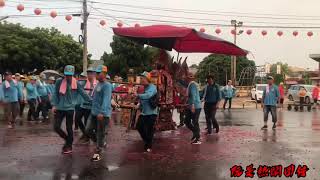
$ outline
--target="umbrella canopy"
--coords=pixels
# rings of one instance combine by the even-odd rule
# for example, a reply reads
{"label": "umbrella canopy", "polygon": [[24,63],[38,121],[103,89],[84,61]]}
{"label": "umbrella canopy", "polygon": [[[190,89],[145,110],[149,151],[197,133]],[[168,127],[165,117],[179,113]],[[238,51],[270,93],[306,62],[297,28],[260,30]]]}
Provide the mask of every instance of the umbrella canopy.
{"label": "umbrella canopy", "polygon": [[224,40],[220,38],[203,33],[190,28],[183,27],[179,27],[167,25],[154,25],[150,26],[139,27],[117,28],[113,28],[113,30],[116,35],[128,38],[142,44],[147,44],[156,47],[171,51],[174,48],[177,52],[188,53],[209,53],[231,55],[240,56],[244,56],[248,54],[248,51],[242,49],[230,42]]}
{"label": "umbrella canopy", "polygon": [[50,79],[48,78],[52,76],[55,77],[55,79],[57,79],[63,77],[63,76],[56,71],[54,70],[46,70],[42,72],[41,71],[40,75],[43,74],[46,76],[46,79]]}

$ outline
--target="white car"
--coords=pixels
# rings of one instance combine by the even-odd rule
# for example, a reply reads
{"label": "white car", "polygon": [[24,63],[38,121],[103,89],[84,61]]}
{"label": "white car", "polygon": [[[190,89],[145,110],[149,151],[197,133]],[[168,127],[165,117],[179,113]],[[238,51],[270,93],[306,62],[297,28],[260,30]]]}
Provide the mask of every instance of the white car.
{"label": "white car", "polygon": [[292,85],[288,90],[288,99],[291,101],[299,101],[300,97],[299,98],[299,93],[300,87],[304,87],[306,89],[307,93],[305,97],[305,102],[306,104],[310,104],[311,103],[312,95],[312,91],[315,86],[311,85],[300,84],[296,85]]}
{"label": "white car", "polygon": [[251,99],[253,100],[257,100],[255,101],[261,102],[263,94],[264,89],[267,87],[267,84],[256,84],[254,88],[251,89]]}

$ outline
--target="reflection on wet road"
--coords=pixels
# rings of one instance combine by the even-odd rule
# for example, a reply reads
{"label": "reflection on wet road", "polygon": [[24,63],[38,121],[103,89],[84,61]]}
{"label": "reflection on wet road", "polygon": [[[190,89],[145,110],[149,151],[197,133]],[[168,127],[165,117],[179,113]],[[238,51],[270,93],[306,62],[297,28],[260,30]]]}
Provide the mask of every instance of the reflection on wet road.
{"label": "reflection on wet road", "polygon": [[[125,132],[125,128],[120,125],[111,124],[108,135],[108,145],[103,161],[96,163],[90,162],[91,153],[95,150],[93,146],[74,145],[74,153],[70,156],[64,156],[60,154],[62,142],[52,130],[51,125],[35,125],[19,127],[15,130],[7,130],[4,125],[0,125],[0,179],[24,179],[59,180],[64,179],[68,180],[75,179],[101,179],[118,180],[122,179],[139,180],[166,180],[177,179],[194,180],[198,179],[205,180],[225,180],[230,179],[230,169],[234,164],[245,166],[252,164],[257,165],[275,165],[306,164],[310,168],[307,179],[320,179],[320,165],[318,161],[320,154],[320,112],[295,112],[279,111],[278,118],[278,127],[275,131],[271,129],[271,121],[269,121],[269,129],[263,131],[259,130],[263,124],[261,110],[231,110],[217,113],[217,118],[221,126],[221,133],[204,137],[205,127],[204,115],[201,116],[202,140],[202,145],[190,145],[191,133],[184,127],[174,131],[163,132],[156,134],[153,154],[142,154],[142,143],[136,131]],[[82,134],[75,134],[75,140]],[[235,179],[246,179],[243,177]]]}

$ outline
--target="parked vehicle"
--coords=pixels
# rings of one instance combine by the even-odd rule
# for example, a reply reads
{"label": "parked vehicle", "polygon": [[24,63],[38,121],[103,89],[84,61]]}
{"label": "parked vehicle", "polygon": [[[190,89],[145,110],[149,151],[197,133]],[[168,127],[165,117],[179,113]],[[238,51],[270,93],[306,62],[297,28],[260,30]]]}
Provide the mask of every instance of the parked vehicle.
{"label": "parked vehicle", "polygon": [[310,104],[311,103],[312,95],[312,90],[314,87],[313,85],[309,85],[299,84],[297,85],[292,85],[288,90],[288,99],[291,101],[297,101],[301,100],[299,98],[299,93],[300,87],[304,87],[305,88],[307,92],[305,98],[305,102],[306,104]]}
{"label": "parked vehicle", "polygon": [[261,102],[263,94],[264,89],[267,87],[267,84],[256,84],[254,88],[251,89],[251,98],[252,100],[256,100],[257,102]]}

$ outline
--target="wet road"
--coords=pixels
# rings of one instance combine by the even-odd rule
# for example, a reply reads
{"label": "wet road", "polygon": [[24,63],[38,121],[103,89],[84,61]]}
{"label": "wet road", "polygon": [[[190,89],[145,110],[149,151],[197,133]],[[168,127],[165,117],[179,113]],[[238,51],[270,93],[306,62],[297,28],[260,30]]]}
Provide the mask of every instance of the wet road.
{"label": "wet road", "polygon": [[[305,164],[310,168],[305,179],[320,179],[320,130],[320,112],[278,112],[278,127],[275,131],[271,130],[271,121],[269,121],[269,129],[265,131],[259,130],[263,124],[261,110],[249,110],[237,109],[231,111],[219,112],[216,117],[221,125],[221,132],[208,137],[204,136],[205,121],[202,113],[201,121],[202,135],[202,145],[190,145],[191,134],[185,127],[175,131],[162,132],[156,134],[153,153],[149,154],[143,154],[142,143],[136,131],[125,132],[125,128],[113,122],[109,130],[108,143],[104,159],[97,163],[90,162],[93,146],[74,145],[73,155],[67,156],[60,155],[62,142],[52,130],[51,125],[25,125],[14,130],[7,130],[4,124],[0,126],[0,179],[5,180],[9,179],[26,180],[94,179],[122,180],[126,179],[135,180],[171,180],[175,179],[192,180],[210,180],[245,179],[244,175],[240,178],[230,178],[230,168],[234,165],[242,165],[244,168],[252,163],[256,168],[260,165],[284,165],[282,166]],[[265,179],[288,179],[284,177],[280,178],[262,178]],[[79,136],[80,132],[75,137],[75,141]],[[295,174],[292,179],[297,179]],[[259,179],[256,175],[254,179]]]}

